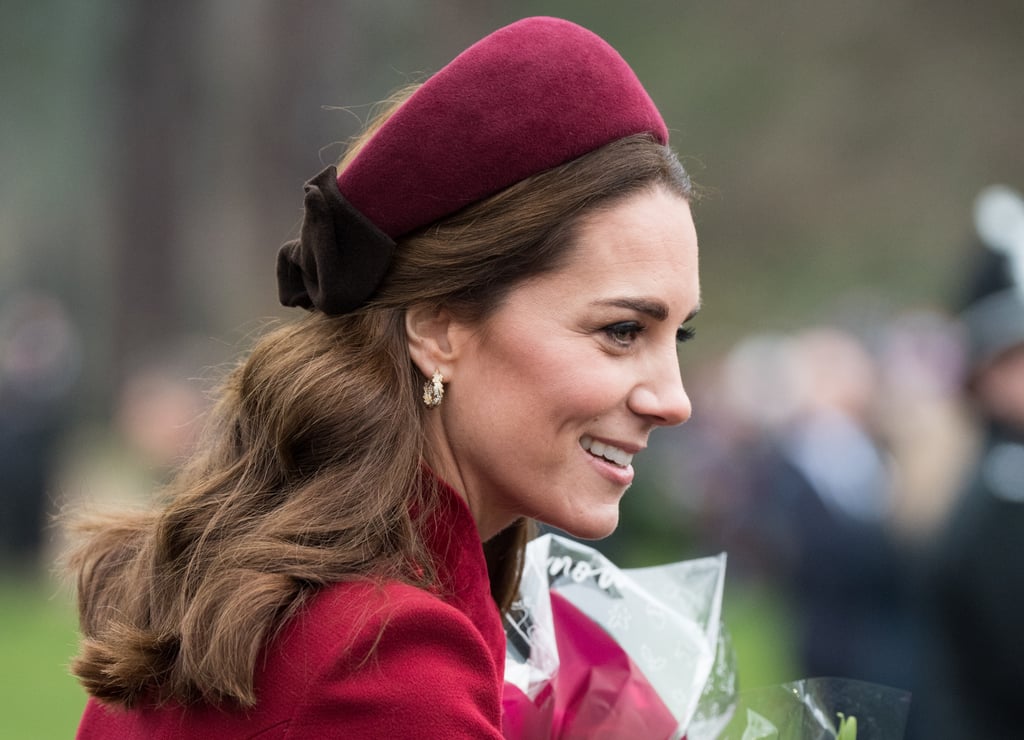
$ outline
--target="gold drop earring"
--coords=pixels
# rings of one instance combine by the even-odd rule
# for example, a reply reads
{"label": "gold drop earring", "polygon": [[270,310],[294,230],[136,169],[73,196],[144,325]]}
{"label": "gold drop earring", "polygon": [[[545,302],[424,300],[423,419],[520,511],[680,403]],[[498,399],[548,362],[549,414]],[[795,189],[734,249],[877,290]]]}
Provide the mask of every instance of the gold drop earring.
{"label": "gold drop earring", "polygon": [[423,402],[427,408],[437,408],[442,402],[444,395],[443,377],[439,369],[435,369],[431,379],[425,382],[422,397]]}

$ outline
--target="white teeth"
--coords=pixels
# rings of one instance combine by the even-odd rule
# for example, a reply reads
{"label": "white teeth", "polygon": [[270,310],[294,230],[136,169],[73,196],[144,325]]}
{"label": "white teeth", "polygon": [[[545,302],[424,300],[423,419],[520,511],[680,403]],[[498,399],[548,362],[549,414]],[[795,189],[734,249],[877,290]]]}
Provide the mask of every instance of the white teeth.
{"label": "white teeth", "polygon": [[582,447],[592,454],[624,467],[632,463],[633,455],[611,445],[596,441],[588,435],[584,435],[580,441]]}

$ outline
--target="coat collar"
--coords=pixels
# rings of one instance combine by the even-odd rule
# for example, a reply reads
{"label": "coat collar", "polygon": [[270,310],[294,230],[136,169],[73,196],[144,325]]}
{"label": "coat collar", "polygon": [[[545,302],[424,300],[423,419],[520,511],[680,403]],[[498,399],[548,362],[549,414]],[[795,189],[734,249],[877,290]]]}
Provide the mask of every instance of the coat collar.
{"label": "coat collar", "polygon": [[490,582],[482,544],[475,522],[466,502],[457,491],[424,465],[421,476],[426,500],[432,500],[435,504],[433,513],[426,519],[424,534],[427,546],[433,557],[438,577],[439,596],[461,611],[477,626],[492,652],[499,677],[503,677],[506,648],[501,616],[490,592]]}

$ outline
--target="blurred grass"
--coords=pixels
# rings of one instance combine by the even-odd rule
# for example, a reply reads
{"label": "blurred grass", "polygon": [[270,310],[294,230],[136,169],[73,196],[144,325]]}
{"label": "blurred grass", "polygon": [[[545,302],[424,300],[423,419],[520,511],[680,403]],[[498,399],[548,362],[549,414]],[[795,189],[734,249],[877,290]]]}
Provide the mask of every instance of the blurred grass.
{"label": "blurred grass", "polygon": [[0,653],[3,669],[0,673],[0,695],[2,703],[0,714],[0,738],[7,740],[43,740],[73,738],[85,703],[85,694],[66,668],[76,649],[76,617],[68,595],[48,579],[0,574]]}
{"label": "blurred grass", "polygon": [[730,580],[727,575],[722,618],[729,632],[735,652],[740,691],[769,686],[804,678],[795,656],[794,637],[788,604],[778,591],[763,584],[746,581]]}

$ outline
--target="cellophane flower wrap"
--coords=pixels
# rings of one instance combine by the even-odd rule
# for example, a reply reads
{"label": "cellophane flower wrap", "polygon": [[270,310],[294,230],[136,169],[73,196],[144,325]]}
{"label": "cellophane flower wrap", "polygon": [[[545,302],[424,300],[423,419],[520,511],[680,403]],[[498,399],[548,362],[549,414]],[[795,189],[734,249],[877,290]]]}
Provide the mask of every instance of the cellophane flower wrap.
{"label": "cellophane flower wrap", "polygon": [[876,684],[837,678],[817,678],[740,692],[732,650],[721,617],[726,559],[724,554],[649,568],[620,569],[593,548],[550,533],[529,543],[519,597],[505,618],[507,645],[502,727],[507,740],[627,739],[674,740],[898,740],[903,737],[910,693]]}
{"label": "cellophane flower wrap", "polygon": [[725,555],[639,569],[619,569],[595,549],[550,533],[529,543],[519,597],[506,618],[507,645],[504,705],[504,736],[518,740],[553,738],[680,738],[695,712],[718,655],[725,567]]}

